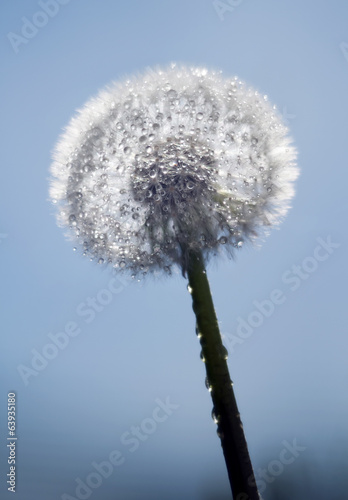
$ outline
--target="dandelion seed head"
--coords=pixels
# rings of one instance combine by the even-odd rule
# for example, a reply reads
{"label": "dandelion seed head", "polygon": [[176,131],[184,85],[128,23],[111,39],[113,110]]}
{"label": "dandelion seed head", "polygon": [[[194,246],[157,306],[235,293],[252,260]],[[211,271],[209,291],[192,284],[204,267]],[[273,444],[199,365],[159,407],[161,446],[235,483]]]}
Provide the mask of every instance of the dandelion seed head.
{"label": "dandelion seed head", "polygon": [[50,197],[56,208],[59,225],[66,227],[69,236],[91,259],[139,274],[161,269],[170,270],[173,263],[183,269],[185,265],[185,251],[200,249],[206,259],[220,251],[231,253],[246,242],[266,233],[269,227],[278,224],[286,213],[294,193],[293,182],[298,174],[295,149],[280,116],[269,103],[267,98],[235,78],[224,78],[216,71],[172,65],[166,69],[149,70],[142,75],[110,86],[88,101],[71,121],[55,148],[51,174]]}

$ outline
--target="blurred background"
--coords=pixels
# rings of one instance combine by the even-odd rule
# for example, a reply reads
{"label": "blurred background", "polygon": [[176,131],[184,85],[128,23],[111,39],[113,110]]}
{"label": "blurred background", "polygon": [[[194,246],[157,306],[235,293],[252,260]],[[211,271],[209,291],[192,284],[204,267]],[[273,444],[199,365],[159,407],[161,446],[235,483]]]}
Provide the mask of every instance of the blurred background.
{"label": "blurred background", "polygon": [[[231,497],[222,453],[211,416],[211,398],[204,384],[205,372],[195,331],[195,321],[184,278],[175,273],[172,277],[138,283],[119,278],[73,251],[56,224],[48,198],[49,167],[54,143],[76,109],[107,83],[144,70],[147,66],[166,65],[173,61],[221,69],[226,77],[236,75],[270,97],[288,124],[299,151],[300,176],[292,209],[279,231],[274,231],[260,248],[243,248],[233,261],[212,262],[208,269],[215,304],[229,358],[228,362],[259,487],[265,500],[348,499],[348,433],[346,293],[347,218],[348,6],[346,1],[206,0],[155,0],[124,2],[109,0],[4,0],[0,6],[1,97],[1,181],[0,216],[1,294],[0,460],[1,498],[11,498],[7,488],[7,394],[15,391],[17,403],[16,490],[18,500],[74,500],[79,499],[120,500],[224,500]],[[262,312],[262,304],[278,289],[284,300],[267,315]],[[241,324],[249,325],[243,338]]]}

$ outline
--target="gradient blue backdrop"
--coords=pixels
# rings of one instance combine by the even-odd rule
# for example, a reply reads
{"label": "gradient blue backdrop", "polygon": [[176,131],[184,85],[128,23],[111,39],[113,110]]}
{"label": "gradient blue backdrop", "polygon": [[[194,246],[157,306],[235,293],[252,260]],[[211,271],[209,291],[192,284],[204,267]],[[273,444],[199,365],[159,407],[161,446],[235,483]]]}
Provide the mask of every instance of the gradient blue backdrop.
{"label": "gradient blue backdrop", "polygon": [[[61,500],[64,493],[75,496],[76,478],[84,480],[94,470],[91,463],[106,460],[112,450],[121,450],[125,460],[88,498],[102,500],[169,500],[176,499],[205,500],[229,498],[227,477],[214,423],[210,417],[211,401],[204,384],[204,364],[200,361],[190,297],[182,276],[141,284],[124,282],[109,304],[89,323],[77,311],[78,306],[108,286],[112,275],[74,252],[56,225],[48,199],[48,172],[53,144],[75,110],[107,83],[158,64],[165,65],[173,61],[222,69],[225,75],[237,75],[268,95],[287,120],[299,152],[301,171],[292,210],[279,231],[274,231],[260,249],[246,248],[239,252],[235,261],[221,261],[208,267],[217,312],[230,354],[228,361],[256,472],[278,458],[286,439],[307,449],[266,486],[264,499],[344,498],[348,435],[346,295],[347,210],[348,4],[344,1],[241,1],[219,16],[212,0],[141,1],[75,0],[66,3],[26,44],[19,41],[15,51],[12,33],[20,35],[26,18],[45,24],[45,18],[36,15],[42,8],[36,0],[5,0],[0,6],[1,96],[1,169],[0,228],[2,337],[1,342],[0,422],[1,498],[11,498],[4,475],[8,472],[6,442],[7,392],[17,392],[17,500]],[[17,369],[20,364],[31,366],[32,348],[41,351],[50,340],[47,334],[61,332],[69,322],[76,322],[81,331],[37,376],[30,376],[26,386]],[[167,399],[180,406],[133,453],[119,440],[122,434],[152,415],[157,399]],[[244,342],[234,345],[229,339],[236,334],[238,317],[246,320],[255,309],[254,301],[266,300],[275,288],[282,290],[286,299]],[[313,255],[318,239],[330,237],[338,246],[293,292],[281,276]],[[287,483],[287,496],[274,496],[283,483]]]}

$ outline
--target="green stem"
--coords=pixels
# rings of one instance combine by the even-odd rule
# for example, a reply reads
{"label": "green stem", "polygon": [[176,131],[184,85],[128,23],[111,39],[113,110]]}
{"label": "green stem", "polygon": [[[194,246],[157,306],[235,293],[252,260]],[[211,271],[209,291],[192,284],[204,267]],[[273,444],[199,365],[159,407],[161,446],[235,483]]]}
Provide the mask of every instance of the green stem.
{"label": "green stem", "polygon": [[227,364],[227,352],[222,343],[220,332],[202,256],[201,252],[188,252],[187,271],[189,283],[189,290],[192,296],[193,306],[197,321],[197,331],[202,348],[202,357],[206,367],[207,378],[214,406],[213,410],[224,455],[234,500],[259,500],[260,496],[257,489],[241,420],[234,394]]}

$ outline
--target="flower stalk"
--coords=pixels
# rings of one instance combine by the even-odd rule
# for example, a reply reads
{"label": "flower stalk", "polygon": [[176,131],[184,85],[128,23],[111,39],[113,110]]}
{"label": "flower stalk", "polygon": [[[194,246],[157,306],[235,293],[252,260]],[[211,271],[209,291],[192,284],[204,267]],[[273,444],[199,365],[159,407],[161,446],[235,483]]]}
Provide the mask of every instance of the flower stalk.
{"label": "flower stalk", "polygon": [[213,417],[217,425],[217,431],[220,438],[234,500],[259,500],[260,496],[257,489],[251,462],[240,416],[233,390],[227,363],[227,351],[223,345],[204,264],[203,257],[199,251],[188,252],[187,274],[189,283],[188,288],[191,294],[197,322],[197,332],[202,348],[201,356],[206,365],[207,385],[210,391],[213,403]]}

